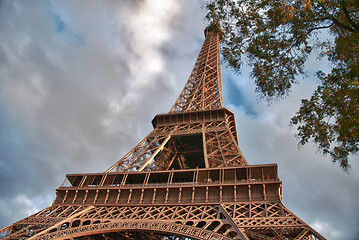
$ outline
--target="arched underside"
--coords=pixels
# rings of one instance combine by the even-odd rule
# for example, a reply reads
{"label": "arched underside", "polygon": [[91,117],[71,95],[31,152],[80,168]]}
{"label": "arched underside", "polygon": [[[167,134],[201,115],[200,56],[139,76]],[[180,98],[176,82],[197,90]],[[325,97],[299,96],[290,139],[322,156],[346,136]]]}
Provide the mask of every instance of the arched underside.
{"label": "arched underside", "polygon": [[132,230],[127,230],[125,231],[119,231],[96,234],[88,236],[89,235],[75,238],[78,240],[114,240],[112,239],[121,240],[135,239],[138,240],[193,240],[196,238],[190,238],[187,236],[181,236],[175,235],[168,233],[151,231],[137,230],[138,231]]}
{"label": "arched underside", "polygon": [[86,239],[111,239],[110,235],[114,235],[121,239],[143,239],[150,240],[150,235],[155,239],[163,239],[167,236],[171,239],[179,239],[188,238],[193,239],[226,240],[232,239],[221,234],[195,227],[171,222],[159,221],[128,221],[114,222],[110,221],[101,223],[63,229],[55,231],[51,231],[46,234],[38,236],[35,236],[31,239]]}

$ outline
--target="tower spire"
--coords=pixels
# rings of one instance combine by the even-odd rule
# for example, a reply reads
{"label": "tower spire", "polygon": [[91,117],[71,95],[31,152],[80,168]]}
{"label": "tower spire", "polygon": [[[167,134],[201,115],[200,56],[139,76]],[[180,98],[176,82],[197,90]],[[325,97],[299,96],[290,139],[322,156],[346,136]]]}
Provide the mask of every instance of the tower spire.
{"label": "tower spire", "polygon": [[190,76],[185,86],[177,100],[171,109],[169,113],[177,112],[198,111],[203,110],[223,108],[222,92],[221,87],[220,55],[219,46],[220,40],[220,36],[219,32],[209,28],[206,28],[205,33],[205,40]]}

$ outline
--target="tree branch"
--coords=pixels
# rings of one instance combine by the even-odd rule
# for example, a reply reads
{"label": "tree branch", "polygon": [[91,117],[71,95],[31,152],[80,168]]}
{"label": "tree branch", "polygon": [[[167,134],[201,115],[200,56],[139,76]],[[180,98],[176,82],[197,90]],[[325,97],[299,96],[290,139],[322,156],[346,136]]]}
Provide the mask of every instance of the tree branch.
{"label": "tree branch", "polygon": [[347,30],[351,32],[355,32],[355,29],[354,29],[347,25],[341,22],[337,19],[331,15],[330,15],[328,19],[334,21],[332,22],[340,28],[346,29]]}
{"label": "tree branch", "polygon": [[315,27],[308,30],[312,31],[322,29],[324,29],[332,27],[334,24],[334,23],[333,21],[330,25],[327,26]]}
{"label": "tree branch", "polygon": [[318,2],[320,6],[321,6],[324,11],[325,14],[328,15],[327,19],[330,20],[336,25],[340,28],[346,29],[347,30],[354,33],[355,29],[353,29],[347,25],[341,22],[331,14],[329,13],[328,12],[324,5],[319,1]]}
{"label": "tree branch", "polygon": [[348,21],[354,28],[354,29],[359,30],[359,26],[352,20],[346,7],[344,5],[343,7],[343,11],[345,16]]}

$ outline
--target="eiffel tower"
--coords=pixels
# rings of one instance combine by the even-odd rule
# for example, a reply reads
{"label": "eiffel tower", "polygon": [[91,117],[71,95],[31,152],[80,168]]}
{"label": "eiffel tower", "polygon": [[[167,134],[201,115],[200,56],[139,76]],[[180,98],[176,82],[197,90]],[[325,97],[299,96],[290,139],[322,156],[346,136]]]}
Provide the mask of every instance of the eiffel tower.
{"label": "eiffel tower", "polygon": [[238,146],[234,114],[228,109],[223,107],[221,85],[219,44],[220,36],[218,28],[212,25],[205,30],[205,40],[188,81],[169,113],[156,115],[152,121],[154,130],[129,152],[104,173],[86,174],[67,174],[64,182],[56,191],[56,197],[52,205],[41,211],[0,230],[0,233],[7,233],[3,239],[172,239],[209,239],[213,240],[228,239],[254,240],[287,239],[326,239],[286,208],[282,202],[282,183],[278,177],[276,164],[258,165],[249,165]]}

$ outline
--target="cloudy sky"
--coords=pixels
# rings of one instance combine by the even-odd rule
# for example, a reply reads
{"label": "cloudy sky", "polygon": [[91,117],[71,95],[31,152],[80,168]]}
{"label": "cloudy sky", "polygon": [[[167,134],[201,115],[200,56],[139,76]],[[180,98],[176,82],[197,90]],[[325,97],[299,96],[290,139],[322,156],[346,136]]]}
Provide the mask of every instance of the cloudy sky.
{"label": "cloudy sky", "polygon": [[[204,16],[200,1],[186,0],[117,0],[36,1],[28,0],[1,0],[0,6],[0,229],[50,205],[55,195],[55,189],[61,185],[67,173],[103,172],[146,136],[152,128],[150,122],[156,113],[167,113],[186,82],[203,42]],[[312,77],[317,68],[327,69],[327,63],[312,58],[307,67],[308,78],[300,79],[301,84],[294,87],[290,97],[269,106],[265,102],[257,101],[253,81],[249,77],[246,68],[239,77],[222,65],[223,94],[225,105],[235,112],[240,146],[250,164],[278,163],[280,177],[283,182],[284,204],[297,215],[329,239],[359,239],[359,209],[357,205],[359,197],[359,165],[356,157],[351,159],[352,168],[348,174],[317,152],[315,146],[310,144],[299,149],[294,135],[295,131],[288,126],[289,120],[299,107],[300,99],[311,95],[316,86],[316,80]]]}

